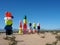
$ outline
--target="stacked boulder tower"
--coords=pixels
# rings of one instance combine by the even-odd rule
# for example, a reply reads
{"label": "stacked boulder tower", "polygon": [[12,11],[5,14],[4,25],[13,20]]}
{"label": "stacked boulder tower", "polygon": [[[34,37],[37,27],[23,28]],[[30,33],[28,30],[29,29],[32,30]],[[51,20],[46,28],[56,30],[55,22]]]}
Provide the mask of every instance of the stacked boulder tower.
{"label": "stacked boulder tower", "polygon": [[37,32],[39,35],[40,29],[40,23],[37,23]]}
{"label": "stacked boulder tower", "polygon": [[36,31],[36,23],[33,23],[33,33],[37,32]]}
{"label": "stacked boulder tower", "polygon": [[27,18],[28,17],[24,16],[23,23],[23,33],[26,34],[27,26]]}
{"label": "stacked boulder tower", "polygon": [[29,28],[28,33],[32,33],[32,23],[29,23]]}
{"label": "stacked boulder tower", "polygon": [[22,20],[20,20],[19,27],[19,32],[17,33],[22,34],[23,34],[22,24]]}
{"label": "stacked boulder tower", "polygon": [[5,11],[5,17],[4,18],[5,22],[5,26],[6,36],[11,35],[13,33],[12,28],[13,20],[12,22],[13,17],[11,13],[7,11],[6,13]]}

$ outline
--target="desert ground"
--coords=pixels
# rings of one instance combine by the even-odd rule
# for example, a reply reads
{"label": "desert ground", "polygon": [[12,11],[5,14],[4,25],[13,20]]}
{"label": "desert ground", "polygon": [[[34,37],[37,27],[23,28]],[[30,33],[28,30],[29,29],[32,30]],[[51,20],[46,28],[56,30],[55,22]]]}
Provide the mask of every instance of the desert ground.
{"label": "desert ground", "polygon": [[[56,33],[56,32],[51,33],[53,32],[43,32],[45,33],[42,32],[38,34],[37,33],[31,34],[23,34],[21,35],[17,33],[14,33],[13,36],[17,37],[15,38],[16,42],[16,44],[14,45],[60,45],[60,32]],[[9,40],[5,40],[4,37],[6,36],[5,33],[0,33],[0,45],[9,45]],[[59,36],[58,37],[58,38],[55,37]]]}

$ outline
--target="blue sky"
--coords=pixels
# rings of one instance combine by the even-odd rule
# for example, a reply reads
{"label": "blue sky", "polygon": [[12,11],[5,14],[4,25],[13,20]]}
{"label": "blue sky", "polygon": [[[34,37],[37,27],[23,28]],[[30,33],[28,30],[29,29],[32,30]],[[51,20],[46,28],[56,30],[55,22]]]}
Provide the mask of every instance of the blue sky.
{"label": "blue sky", "polygon": [[23,20],[24,15],[28,16],[27,17],[27,23],[32,22],[32,23],[35,22],[37,23],[40,22],[41,28],[42,29],[60,29],[60,0],[0,0],[0,30],[2,28],[3,29],[5,25],[4,20],[4,14],[6,11],[10,11],[14,17],[13,22],[13,28],[19,29],[18,28],[20,19],[21,20]]}

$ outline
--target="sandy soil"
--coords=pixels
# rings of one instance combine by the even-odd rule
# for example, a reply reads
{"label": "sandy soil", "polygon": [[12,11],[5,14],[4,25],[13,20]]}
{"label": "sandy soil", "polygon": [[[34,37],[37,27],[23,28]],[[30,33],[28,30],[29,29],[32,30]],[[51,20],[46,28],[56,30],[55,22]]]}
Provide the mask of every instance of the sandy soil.
{"label": "sandy soil", "polygon": [[[40,33],[39,35],[35,33],[36,34],[28,34],[20,35],[17,33],[12,34],[16,37],[17,45],[46,45],[46,43],[52,44],[52,43],[56,41],[56,37],[55,39],[56,34],[53,34],[49,32],[45,32],[44,34]],[[5,37],[5,33],[1,33],[3,34],[0,34],[0,45],[10,45],[8,43],[9,41],[8,40],[4,40],[3,37]],[[60,41],[59,42],[58,40],[57,45],[60,45]],[[58,33],[59,34],[60,36],[60,33]],[[43,38],[44,37],[46,38]]]}

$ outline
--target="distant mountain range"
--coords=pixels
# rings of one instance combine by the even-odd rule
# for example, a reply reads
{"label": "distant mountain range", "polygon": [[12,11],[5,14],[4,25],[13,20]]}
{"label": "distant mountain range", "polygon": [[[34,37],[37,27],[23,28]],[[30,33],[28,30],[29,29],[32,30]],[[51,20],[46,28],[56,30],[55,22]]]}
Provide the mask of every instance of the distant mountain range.
{"label": "distant mountain range", "polygon": [[[41,31],[60,31],[60,29],[41,29]],[[6,31],[4,29],[0,29],[0,33],[1,31],[2,33]],[[13,29],[13,32],[18,32],[18,29]]]}

